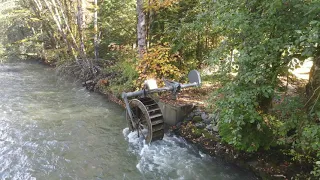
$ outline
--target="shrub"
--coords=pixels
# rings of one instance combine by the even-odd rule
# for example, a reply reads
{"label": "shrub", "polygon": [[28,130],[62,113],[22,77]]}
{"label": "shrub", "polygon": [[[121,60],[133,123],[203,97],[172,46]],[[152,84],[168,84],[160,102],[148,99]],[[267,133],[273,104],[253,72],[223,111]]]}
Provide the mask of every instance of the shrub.
{"label": "shrub", "polygon": [[138,61],[138,65],[136,69],[139,73],[138,84],[142,84],[145,80],[149,78],[153,78],[157,80],[158,81],[162,79],[163,78],[167,78],[173,80],[179,80],[182,76],[182,75],[186,73],[187,69],[184,65],[179,55],[170,53],[170,47],[166,44],[162,45],[155,45],[147,50],[147,53],[145,53],[143,59],[142,59]]}

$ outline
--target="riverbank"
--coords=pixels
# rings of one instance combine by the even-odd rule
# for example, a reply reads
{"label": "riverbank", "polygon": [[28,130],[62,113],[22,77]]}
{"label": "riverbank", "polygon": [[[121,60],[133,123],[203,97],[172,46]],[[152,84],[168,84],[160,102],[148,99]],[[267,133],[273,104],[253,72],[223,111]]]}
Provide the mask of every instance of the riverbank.
{"label": "riverbank", "polygon": [[293,179],[301,177],[303,179],[306,174],[312,170],[312,167],[304,166],[295,163],[291,161],[291,157],[283,154],[282,152],[284,149],[261,150],[257,152],[253,153],[248,153],[234,149],[233,147],[227,144],[222,142],[218,134],[216,133],[212,133],[204,129],[199,128],[195,126],[195,122],[192,121],[183,123],[179,128],[175,128],[173,131],[177,134],[184,138],[189,142],[196,145],[198,147],[204,152],[212,156],[216,156],[221,158],[227,162],[232,163],[240,167],[248,170],[253,172],[262,179]]}
{"label": "riverbank", "polygon": [[[231,146],[223,142],[222,141],[218,133],[217,124],[218,119],[213,120],[216,122],[206,120],[200,117],[202,113],[218,118],[218,114],[209,114],[206,110],[203,100],[208,98],[208,87],[203,87],[205,88],[193,90],[189,89],[179,94],[180,99],[177,101],[171,101],[168,95],[164,95],[160,97],[161,101],[175,105],[181,105],[185,103],[197,103],[198,109],[201,113],[192,117],[186,118],[186,120],[170,128],[170,131],[174,132],[177,135],[185,139],[196,146],[205,153],[211,156],[220,158],[229,163],[234,164],[241,168],[251,171],[261,179],[303,179],[312,169],[312,165],[311,167],[306,164],[299,164],[292,161],[292,157],[284,154],[285,150],[286,149],[276,148],[268,150],[263,150],[253,153],[249,153],[237,150]],[[107,91],[100,87],[101,88],[96,88],[98,92],[105,95],[110,100],[124,107],[122,100],[118,96]],[[200,98],[199,96],[194,96],[195,94],[202,94]],[[191,93],[195,98],[190,98]]]}
{"label": "riverbank", "polygon": [[[262,179],[291,179],[298,178],[303,179],[313,169],[307,164],[292,162],[292,157],[285,154],[286,149],[278,148],[274,148],[270,150],[263,150],[253,153],[248,153],[234,149],[233,147],[221,141],[218,131],[217,123],[219,119],[218,111],[210,115],[214,111],[213,107],[209,110],[205,100],[209,99],[209,93],[220,87],[217,85],[210,85],[206,84],[202,88],[183,90],[178,96],[178,100],[174,101],[170,100],[170,95],[164,94],[160,97],[161,101],[174,105],[179,105],[191,103],[196,105],[201,113],[192,117],[187,118],[184,122],[179,123],[175,126],[172,126],[170,130],[171,131],[185,139],[189,142],[195,145],[204,152],[212,156],[221,158],[225,161],[236,165],[242,168],[253,172]],[[125,106],[120,97],[121,92],[114,93],[108,88],[116,75],[114,74],[100,74],[97,78],[88,80],[82,79],[84,85],[88,90],[100,93],[107,97],[109,100],[123,107]],[[214,119],[208,120],[208,118],[201,117],[201,114],[205,114]],[[68,74],[74,77],[77,74]]]}

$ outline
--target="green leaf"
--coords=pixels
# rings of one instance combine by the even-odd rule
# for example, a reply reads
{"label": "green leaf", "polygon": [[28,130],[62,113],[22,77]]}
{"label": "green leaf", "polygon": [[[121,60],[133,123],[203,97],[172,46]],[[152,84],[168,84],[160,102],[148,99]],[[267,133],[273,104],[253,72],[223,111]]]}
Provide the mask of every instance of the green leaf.
{"label": "green leaf", "polygon": [[316,24],[320,22],[318,21],[313,20],[313,21],[310,22],[310,25]]}
{"label": "green leaf", "polygon": [[253,83],[256,84],[257,79],[253,79]]}

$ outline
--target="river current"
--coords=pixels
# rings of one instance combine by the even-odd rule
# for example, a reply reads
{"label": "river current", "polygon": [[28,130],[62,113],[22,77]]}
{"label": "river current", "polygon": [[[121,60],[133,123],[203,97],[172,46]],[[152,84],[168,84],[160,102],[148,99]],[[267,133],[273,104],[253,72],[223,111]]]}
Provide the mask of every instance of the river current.
{"label": "river current", "polygon": [[185,142],[182,138],[169,134],[165,135],[164,140],[155,142],[148,146],[142,140],[138,138],[136,133],[130,132],[126,126],[125,117],[125,110],[98,94],[88,92],[77,83],[57,76],[54,69],[34,63],[1,63],[0,69],[0,179],[84,179],[137,180],[141,179],[186,180],[247,180],[256,179],[253,175],[218,159],[205,155],[193,146]]}

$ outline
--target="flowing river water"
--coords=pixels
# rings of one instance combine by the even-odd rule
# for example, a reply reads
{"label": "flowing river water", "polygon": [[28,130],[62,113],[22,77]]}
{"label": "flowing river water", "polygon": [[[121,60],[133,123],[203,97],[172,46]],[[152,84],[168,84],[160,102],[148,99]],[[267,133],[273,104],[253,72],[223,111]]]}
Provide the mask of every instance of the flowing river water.
{"label": "flowing river water", "polygon": [[187,143],[181,138],[169,134],[165,135],[164,140],[153,143],[149,146],[144,144],[135,133],[130,133],[126,126],[124,109],[115,104],[98,94],[88,92],[77,83],[68,81],[57,76],[54,69],[34,63],[2,63],[0,69],[0,179],[108,179],[112,180],[121,179],[158,179],[215,180],[256,179],[252,174],[225,163],[216,158],[209,157]]}

